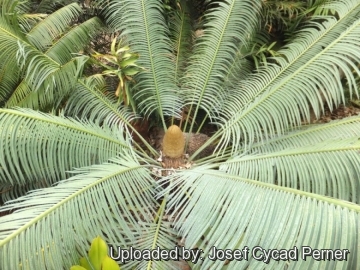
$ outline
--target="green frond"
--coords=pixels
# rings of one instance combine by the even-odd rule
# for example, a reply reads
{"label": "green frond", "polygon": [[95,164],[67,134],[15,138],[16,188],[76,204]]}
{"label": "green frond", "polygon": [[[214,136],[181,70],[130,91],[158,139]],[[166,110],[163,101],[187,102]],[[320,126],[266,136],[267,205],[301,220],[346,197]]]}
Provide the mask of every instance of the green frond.
{"label": "green frond", "polygon": [[81,76],[85,62],[87,61],[88,57],[84,56],[72,58],[69,62],[61,66],[45,77],[42,85],[36,90],[33,85],[29,84],[29,79],[25,77],[19,85],[14,89],[12,94],[4,106],[8,108],[19,106],[34,109],[43,109],[50,105],[56,108],[62,100],[74,87],[77,82],[77,78]]}
{"label": "green frond", "polygon": [[321,124],[306,126],[298,130],[292,131],[284,135],[277,136],[270,139],[263,138],[261,141],[254,144],[248,150],[244,145],[243,151],[246,151],[250,153],[266,153],[278,151],[291,148],[299,148],[323,142],[332,138],[336,140],[356,138],[360,137],[360,116],[352,116],[339,120],[335,120],[325,124]]}
{"label": "green frond", "polygon": [[11,183],[5,182],[7,183],[2,183],[2,181],[0,181],[0,205],[2,205],[6,202],[16,199],[27,194],[29,191],[38,189],[50,187],[52,184],[45,181],[29,182],[28,182],[24,184]]}
{"label": "green frond", "polygon": [[257,139],[254,133],[259,134],[264,133],[266,137],[282,133],[290,127],[301,124],[301,114],[309,119],[309,101],[317,116],[323,111],[321,94],[325,98],[330,108],[344,101],[344,95],[342,89],[340,71],[342,71],[349,85],[350,95],[357,92],[357,88],[352,71],[360,75],[360,69],[352,62],[360,62],[360,51],[356,49],[360,41],[360,21],[358,17],[360,10],[360,3],[356,0],[349,1],[337,1],[334,5],[339,15],[339,19],[332,17],[319,17],[324,21],[320,24],[314,21],[300,31],[298,37],[279,52],[282,56],[273,58],[279,64],[269,65],[261,71],[242,83],[242,87],[248,89],[244,91],[234,91],[232,98],[228,100],[227,106],[219,120],[221,129],[215,137],[222,136],[218,148],[223,149],[233,142],[233,151],[238,149],[242,140],[249,144],[253,143]]}
{"label": "green frond", "polygon": [[328,139],[324,141],[296,148],[289,148],[282,150],[260,154],[245,155],[233,158],[225,162],[220,166],[220,170],[224,171],[230,174],[237,175],[241,177],[301,190],[314,193],[321,195],[334,197],[343,200],[351,201],[355,203],[360,203],[360,169],[358,165],[360,162],[360,142],[358,138],[344,139],[336,139],[328,137]]}
{"label": "green frond", "polygon": [[68,31],[55,42],[45,53],[45,54],[53,59],[59,63],[64,64],[69,61],[73,58],[75,53],[77,53],[90,43],[89,42],[93,39],[100,29],[102,25],[101,21],[98,17],[94,17],[74,27]]}
{"label": "green frond", "polygon": [[54,39],[58,37],[63,34],[73,21],[75,19],[80,15],[82,11],[80,6],[76,3],[72,3],[56,11],[37,24],[28,32],[26,36],[30,43],[38,49],[42,51],[46,50],[52,43]]}
{"label": "green frond", "polygon": [[11,56],[12,55],[5,56],[0,54],[0,60],[1,58],[0,67],[0,107],[3,107],[5,103],[11,95],[13,91],[13,90],[17,85],[20,79],[20,71],[17,66],[16,59]]}
{"label": "green frond", "polygon": [[[57,105],[73,88],[77,82],[77,78],[82,75],[83,67],[88,57],[76,57],[71,53],[76,53],[83,49],[100,28],[102,22],[97,18],[93,18],[72,29],[54,43],[44,54],[34,48],[24,41],[20,40],[4,27],[3,34],[0,28],[0,40],[4,38],[4,54],[0,53],[0,59],[8,59],[7,65],[3,67],[4,81],[0,83],[0,90],[4,89],[0,95],[2,102],[6,102],[6,107],[22,106],[35,109],[44,108],[51,104]],[[21,69],[25,70],[20,82],[21,77],[19,71],[15,72],[12,71]],[[39,38],[39,43],[44,39]]]}
{"label": "green frond", "polygon": [[0,176],[2,184],[23,184],[36,181],[45,181],[50,184],[65,178],[69,175],[65,172],[77,167],[86,166],[103,162],[109,158],[117,154],[129,151],[130,147],[130,142],[124,139],[124,131],[120,126],[111,128],[106,125],[100,126],[83,120],[79,121],[68,118],[54,116],[26,109],[19,109],[15,110],[7,109],[1,109],[0,112],[0,150]]}
{"label": "green frond", "polygon": [[[149,225],[139,241],[142,244],[138,246],[141,251],[148,250],[156,250],[158,246],[160,250],[174,250],[176,246],[176,231],[170,227],[173,225],[169,222],[162,221],[159,229],[156,224]],[[125,269],[150,269],[154,270],[161,269],[171,269],[176,270],[180,269],[178,264],[182,261],[164,260],[154,260],[152,261],[144,260],[139,261],[129,262]]]}
{"label": "green frond", "polygon": [[21,74],[22,72],[19,68],[19,64],[17,60],[18,40],[22,40],[22,36],[8,24],[8,22],[4,21],[2,16],[0,18],[0,104],[3,105],[10,96],[13,90],[21,79]]}
{"label": "green frond", "polygon": [[[144,227],[143,231],[139,234],[134,244],[136,248],[142,251],[147,250],[153,250],[158,248],[162,249],[173,250],[177,242],[176,235],[177,237],[177,232],[172,228],[172,224],[165,216],[165,206],[168,198],[164,198],[156,215],[152,223],[141,223]],[[127,269],[155,269],[153,270],[162,269],[179,269],[174,261],[170,260],[158,260],[154,261],[143,260],[139,261],[130,261],[125,265]]]}
{"label": "green frond", "polygon": [[[245,79],[253,70],[254,68],[252,62],[245,58],[249,55],[248,54],[244,54],[239,51],[238,51],[234,57],[227,74],[226,74],[222,88],[225,91],[232,91],[234,86],[237,85],[241,85],[241,80]],[[223,106],[227,106],[225,101],[225,103],[221,105]]]}
{"label": "green frond", "polygon": [[15,39],[21,39],[22,35],[7,23],[1,15],[0,18],[0,104],[2,105],[7,99],[11,93],[12,89],[17,86],[16,85],[20,79],[20,75],[21,71],[19,70],[17,61],[16,60],[16,48],[13,43],[13,40],[8,40],[8,34]]}
{"label": "green frond", "polygon": [[22,12],[21,11],[23,1],[13,0],[0,0],[0,19],[1,23],[6,23],[9,27],[10,28],[19,35],[23,37],[23,34],[19,25],[19,16]]}
{"label": "green frond", "polygon": [[137,131],[131,123],[136,119],[137,115],[135,115],[126,107],[120,106],[114,96],[109,93],[104,93],[103,90],[105,86],[105,83],[101,75],[97,75],[86,78],[79,79],[76,87],[76,91],[71,92],[64,110],[66,115],[80,118],[81,119],[87,119],[100,125],[105,123],[111,126],[122,125],[126,125],[131,134],[137,135],[140,139],[151,152],[157,153]]}
{"label": "green frond", "polygon": [[178,82],[179,78],[183,77],[183,73],[189,59],[193,44],[193,34],[192,23],[186,1],[183,0],[179,2],[178,9],[175,10],[170,18],[169,25],[171,35],[172,47],[174,54],[175,77],[175,81]]}
{"label": "green frond", "polygon": [[19,25],[24,33],[28,33],[34,26],[48,16],[48,14],[22,14],[18,16]]}
{"label": "green frond", "polygon": [[57,1],[49,0],[40,0],[40,2],[37,6],[35,12],[52,13],[56,9],[56,5],[60,5],[64,6],[73,2],[72,0],[55,0]]}
{"label": "green frond", "polygon": [[[43,95],[45,91],[41,91],[40,95],[39,96],[39,91],[34,91],[31,87],[31,86],[27,84],[25,80],[23,80],[16,86],[18,87],[13,87],[12,92],[11,90],[11,95],[8,97],[4,107],[6,108],[10,108],[18,106],[19,108],[22,104],[25,107],[34,109],[38,109],[40,104],[39,100],[40,96],[42,99],[47,98],[48,98],[48,95]],[[47,105],[48,103],[49,102],[45,102],[45,104],[42,102],[43,105]],[[31,98],[29,100],[29,97],[33,97]]]}
{"label": "green frond", "polygon": [[217,2],[218,6],[211,9],[205,16],[204,32],[203,36],[199,37],[194,49],[194,54],[186,71],[186,82],[184,86],[186,102],[194,107],[194,120],[196,117],[197,113],[200,108],[210,113],[223,105],[223,93],[221,87],[224,81],[224,77],[229,72],[229,68],[237,52],[238,45],[242,44],[246,45],[248,40],[248,36],[252,34],[257,23],[261,1],[252,1],[248,0],[240,1],[232,0],[230,1]]}
{"label": "green frond", "polygon": [[97,75],[90,77],[79,79],[76,85],[76,91],[73,91],[70,95],[64,110],[65,114],[69,116],[78,117],[81,119],[89,119],[89,121],[99,123],[107,123],[111,125],[123,123],[130,126],[130,122],[136,117],[128,109],[120,106],[114,96],[112,96],[103,92],[103,88],[105,87],[105,81],[101,75]]}
{"label": "green frond", "polygon": [[287,0],[279,1],[269,0],[271,1],[263,1],[262,10],[262,15],[264,22],[268,27],[285,28],[290,28],[292,21],[300,19],[302,15],[306,12],[306,1]]}
{"label": "green frond", "polygon": [[169,179],[169,188],[176,191],[170,199],[168,206],[172,213],[180,213],[179,219],[175,221],[175,227],[185,239],[185,247],[190,248],[198,247],[203,250],[204,262],[194,265],[194,269],[221,269],[225,261],[208,259],[211,247],[215,246],[218,249],[228,250],[242,249],[247,246],[250,252],[247,261],[234,260],[229,262],[229,269],[262,269],[265,263],[261,260],[257,260],[251,255],[251,251],[256,245],[264,249],[293,249],[295,245],[299,250],[300,257],[303,246],[308,246],[314,249],[326,249],[333,247],[350,250],[347,261],[333,260],[316,261],[309,257],[305,260],[272,260],[265,266],[276,269],[280,269],[296,267],[300,269],[321,268],[355,269],[360,255],[360,249],[358,245],[360,220],[360,206],[344,201],[298,190],[260,182],[205,168],[198,167],[190,170],[181,171]]}
{"label": "green frond", "polygon": [[[247,58],[251,57],[255,58],[258,52],[260,47],[269,42],[269,34],[263,31],[258,32],[254,32],[248,39],[247,44],[240,44],[236,54],[230,62],[228,70],[224,77],[224,82],[222,88],[224,92],[234,91],[234,87],[238,91],[244,91],[244,89],[240,90],[241,85],[241,81],[247,78],[254,70],[256,66]],[[227,105],[225,101],[222,105],[226,107]],[[229,96],[232,97],[232,95]]]}
{"label": "green frond", "polygon": [[[168,115],[171,116],[178,115],[180,110],[181,104],[178,95],[174,75],[174,66],[170,58],[171,54],[170,45],[170,41],[168,37],[168,29],[162,11],[162,1],[148,1],[144,0],[134,1],[126,0],[124,1],[114,1],[105,12],[108,18],[108,23],[117,30],[122,30],[121,35],[126,38],[132,50],[140,55],[137,64],[145,69],[134,77],[136,84],[134,90],[136,91],[135,98],[139,101],[138,108],[142,109],[142,113],[146,115],[156,112],[162,120],[164,128],[166,128],[164,116]],[[114,9],[118,9],[120,18],[115,17],[110,14]]]}
{"label": "green frond", "polygon": [[153,189],[154,181],[149,172],[135,161],[135,157],[130,155],[122,154],[121,157],[113,158],[107,163],[80,169],[77,175],[61,182],[56,186],[44,189],[37,190],[6,205],[1,207],[0,211],[17,210],[12,214],[0,217],[0,269],[69,269],[71,265],[78,264],[80,257],[85,255],[88,247],[88,241],[99,235],[108,243],[113,246],[133,246],[139,233],[145,229],[141,222],[150,223],[154,214],[151,209],[156,203],[153,199]]}
{"label": "green frond", "polygon": [[[61,69],[61,65],[49,57],[39,51],[30,45],[26,42],[17,38],[10,33],[5,31],[4,32],[0,30],[0,41],[2,37],[6,40],[8,48],[16,52],[16,58],[18,66],[21,70],[24,70],[24,77],[31,86],[36,90],[40,88],[44,84],[45,80],[50,78],[53,73]],[[52,79],[56,82],[57,77],[52,77]],[[61,85],[61,80],[57,80],[58,84]],[[72,75],[68,75],[72,76],[75,74],[73,70]],[[45,85],[46,88],[51,85]]]}

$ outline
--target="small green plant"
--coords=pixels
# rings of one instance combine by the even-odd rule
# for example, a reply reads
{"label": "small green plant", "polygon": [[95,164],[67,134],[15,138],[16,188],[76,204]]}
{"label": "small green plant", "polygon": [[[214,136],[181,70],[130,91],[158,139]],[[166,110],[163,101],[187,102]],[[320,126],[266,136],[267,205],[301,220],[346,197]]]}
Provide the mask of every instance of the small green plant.
{"label": "small green plant", "polygon": [[120,270],[119,265],[112,259],[108,255],[108,248],[106,242],[99,236],[92,240],[90,249],[88,253],[88,258],[84,257],[80,258],[80,265],[75,265],[70,268],[70,270]]}
{"label": "small green plant", "polygon": [[111,45],[110,52],[107,54],[102,54],[95,51],[92,56],[96,63],[106,69],[101,73],[107,76],[117,76],[119,79],[119,83],[115,92],[115,96],[118,97],[119,103],[123,101],[125,106],[130,106],[135,113],[135,108],[136,108],[129,88],[129,84],[133,79],[131,78],[143,69],[134,63],[139,59],[139,55],[136,53],[131,53],[129,45],[123,46],[121,39],[117,44],[117,38],[114,38]]}

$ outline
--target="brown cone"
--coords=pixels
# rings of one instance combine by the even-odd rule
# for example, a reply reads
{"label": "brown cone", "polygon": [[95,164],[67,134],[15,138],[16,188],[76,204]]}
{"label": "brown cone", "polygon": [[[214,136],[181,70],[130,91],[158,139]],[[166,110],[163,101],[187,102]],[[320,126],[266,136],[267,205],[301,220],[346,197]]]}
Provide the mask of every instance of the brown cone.
{"label": "brown cone", "polygon": [[165,134],[163,140],[163,145],[162,143],[163,149],[163,154],[168,157],[174,158],[178,158],[182,156],[183,154],[185,144],[185,140],[183,134],[181,130],[178,126],[174,125],[173,125],[168,128],[168,129]]}

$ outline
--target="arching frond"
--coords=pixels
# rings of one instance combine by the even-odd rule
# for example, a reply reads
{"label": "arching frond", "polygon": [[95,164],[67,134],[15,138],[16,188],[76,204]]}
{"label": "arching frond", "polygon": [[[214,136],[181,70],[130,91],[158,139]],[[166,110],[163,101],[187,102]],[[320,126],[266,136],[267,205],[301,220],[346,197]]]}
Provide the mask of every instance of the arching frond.
{"label": "arching frond", "polygon": [[[25,42],[19,42],[15,45],[16,38],[14,37],[11,49],[16,50],[8,56],[4,55],[4,59],[6,56],[10,62],[3,68],[5,80],[0,86],[6,89],[2,95],[3,101],[6,101],[6,107],[22,106],[35,109],[44,108],[50,104],[56,107],[65,95],[69,93],[77,82],[77,78],[82,74],[83,67],[88,57],[77,57],[73,54],[84,48],[87,44],[95,35],[101,26],[101,22],[96,16],[68,31],[65,35],[60,38],[43,54],[31,47]],[[19,73],[19,66],[27,70],[20,83],[15,87],[16,84],[20,78]],[[37,41],[41,43],[44,40],[38,37]],[[4,31],[4,40],[8,33]],[[50,72],[46,74],[46,65]],[[38,84],[34,85],[37,80],[40,80]],[[12,73],[12,70],[17,70],[17,72]],[[53,35],[53,30],[49,30]],[[47,38],[51,39],[52,35]],[[46,27],[46,25],[38,27]],[[41,68],[42,64],[45,67]]]}
{"label": "arching frond", "polygon": [[246,155],[230,159],[221,165],[220,169],[228,173],[245,178],[254,179],[264,182],[301,190],[314,193],[321,195],[334,197],[356,203],[360,203],[360,169],[358,165],[360,162],[360,142],[358,138],[344,139],[333,139],[297,148],[290,148],[270,153]]}
{"label": "arching frond", "polygon": [[114,96],[112,96],[103,92],[103,88],[105,87],[105,82],[101,75],[96,75],[85,78],[79,80],[76,86],[76,91],[73,91],[69,97],[65,109],[65,114],[71,116],[76,116],[82,119],[88,119],[93,122],[100,123],[104,122],[110,124],[110,125],[123,123],[129,125],[135,116],[128,110],[120,106]]}
{"label": "arching frond", "polygon": [[29,13],[31,14],[24,14],[18,15],[19,24],[21,28],[24,33],[28,33],[34,26],[48,16],[47,14],[33,14]]}
{"label": "arching frond", "polygon": [[264,249],[289,249],[298,248],[299,255],[303,254],[301,248],[307,245],[313,249],[327,249],[334,246],[339,249],[347,249],[350,253],[347,257],[348,261],[332,260],[316,261],[309,257],[305,260],[270,260],[266,267],[281,269],[288,267],[296,267],[300,269],[336,267],[340,269],[349,269],[356,268],[360,254],[360,249],[358,245],[359,235],[360,206],[344,201],[280,186],[264,183],[209,169],[199,167],[180,172],[169,180],[169,189],[176,190],[167,207],[174,213],[180,212],[180,217],[174,224],[186,240],[185,247],[190,248],[197,247],[202,250],[203,263],[194,264],[194,269],[220,269],[225,263],[221,260],[211,260],[207,257],[211,254],[211,247],[233,250],[248,247],[250,253],[246,260],[234,260],[229,262],[230,269],[263,269],[264,261],[255,259],[251,253],[254,247],[259,246]]}
{"label": "arching frond", "polygon": [[49,13],[53,12],[56,7],[56,5],[66,5],[71,3],[72,2],[74,1],[70,0],[55,0],[57,1],[51,0],[41,0],[36,7],[35,13],[36,12],[42,12]]}
{"label": "arching frond", "polygon": [[20,79],[21,70],[19,70],[18,63],[16,59],[17,45],[13,43],[17,39],[21,39],[23,38],[22,34],[11,26],[9,24],[1,15],[0,17],[0,104],[3,104],[11,94],[13,90],[16,86]]}
{"label": "arching frond", "polygon": [[59,63],[64,64],[69,61],[74,57],[74,55],[88,45],[91,40],[93,39],[100,29],[102,25],[101,21],[98,17],[94,17],[74,27],[68,31],[53,44],[45,53],[47,55]]}
{"label": "arching frond", "polygon": [[[17,61],[18,68],[22,70],[25,69],[24,76],[29,84],[36,90],[40,88],[44,83],[45,80],[49,79],[53,73],[62,68],[60,64],[56,62],[49,57],[40,52],[26,42],[13,35],[13,33],[5,30],[7,29],[0,28],[0,42],[3,38],[4,42],[1,44],[0,49],[6,51],[4,52],[9,52],[9,55],[16,55],[14,57]],[[63,81],[56,77],[51,78],[55,82],[56,82],[60,85],[65,84],[67,80]],[[67,76],[72,76],[77,73],[72,72],[72,74]],[[66,78],[69,80],[71,78]]]}
{"label": "arching frond", "polygon": [[[144,230],[143,222],[148,223],[152,221],[154,213],[151,209],[156,205],[152,195],[154,182],[148,171],[137,163],[132,155],[122,154],[121,157],[111,159],[109,163],[88,167],[77,171],[77,175],[61,182],[55,187],[37,190],[6,205],[1,207],[0,211],[17,210],[12,214],[0,217],[0,269],[62,269],[78,263],[80,256],[85,255],[88,244],[96,235],[100,235],[110,244],[114,246],[131,246],[136,247],[137,236]],[[40,233],[42,237],[35,237]]]}
{"label": "arching frond", "polygon": [[219,120],[221,124],[221,129],[215,137],[221,136],[219,147],[223,149],[233,141],[233,150],[238,149],[242,140],[251,144],[257,139],[255,133],[260,134],[264,132],[266,137],[282,133],[292,125],[301,125],[301,115],[309,116],[309,101],[317,116],[323,108],[321,96],[322,94],[331,108],[344,100],[339,69],[343,72],[349,84],[350,94],[357,93],[357,88],[352,71],[360,74],[359,68],[353,62],[360,62],[360,51],[356,49],[360,41],[360,21],[358,17],[360,10],[360,3],[356,0],[350,1],[335,1],[331,6],[339,13],[339,19],[332,17],[321,17],[323,23],[312,22],[300,32],[298,37],[284,49],[279,51],[283,57],[274,57],[278,64],[269,66],[262,71],[250,77],[247,81],[243,81],[242,86],[248,90],[237,94],[233,93],[233,98],[224,109],[223,115]]}
{"label": "arching frond", "polygon": [[17,66],[16,59],[10,56],[6,56],[0,55],[0,59],[2,60],[2,63],[0,63],[0,106],[3,107],[5,103],[11,95],[13,91],[13,90],[17,85],[20,79],[20,71]]}
{"label": "arching frond", "polygon": [[[258,31],[260,32],[255,32],[250,35],[246,44],[239,44],[239,47],[234,57],[230,60],[228,70],[224,77],[224,82],[222,88],[227,97],[229,94],[228,92],[234,91],[234,87],[238,91],[245,91],[246,89],[241,88],[241,81],[245,79],[253,72],[256,67],[248,58],[252,57],[253,60],[261,47],[269,41],[269,35],[263,31]],[[227,107],[227,101],[225,96],[225,101],[221,106]],[[233,97],[230,95],[230,99]]]}
{"label": "arching frond", "polygon": [[73,91],[70,95],[65,108],[65,114],[69,116],[75,116],[83,119],[87,119],[100,125],[105,123],[111,126],[122,125],[126,125],[131,133],[135,133],[151,152],[156,153],[156,152],[148,143],[145,139],[140,136],[132,124],[136,117],[127,107],[120,106],[114,96],[112,96],[103,92],[104,83],[103,78],[99,75],[95,75],[87,78],[80,79],[76,86],[76,91]]}
{"label": "arching frond", "polygon": [[29,80],[26,76],[22,81],[13,91],[13,92],[6,102],[5,107],[9,108],[17,106],[25,107],[33,109],[42,109],[50,105],[56,108],[62,100],[74,87],[77,81],[77,78],[81,76],[85,62],[87,61],[88,57],[84,56],[74,58],[54,71],[45,78],[44,77],[43,85],[36,89],[33,85],[29,84]]}
{"label": "arching frond", "polygon": [[174,54],[175,77],[175,81],[178,83],[179,78],[183,77],[183,73],[189,59],[193,44],[193,34],[192,23],[188,8],[188,3],[183,0],[178,3],[178,7],[173,13],[169,20],[172,45],[172,47]]}
{"label": "arching frond", "polygon": [[250,0],[238,1],[232,0],[228,1],[217,2],[218,6],[213,8],[205,15],[204,34],[199,38],[194,50],[194,54],[190,61],[190,65],[186,72],[186,84],[183,85],[186,90],[186,102],[194,107],[194,120],[196,117],[197,113],[200,108],[205,110],[209,113],[222,106],[223,96],[221,87],[233,59],[237,53],[238,44],[247,44],[248,36],[252,34],[258,18],[261,1],[248,1]]}
{"label": "arching frond", "polygon": [[[235,84],[236,86],[240,85],[241,80],[245,79],[253,70],[254,69],[253,64],[245,57],[249,55],[248,54],[244,54],[239,51],[238,51],[234,57],[227,74],[226,75],[224,79],[223,89],[224,92],[230,90],[231,92]],[[221,105],[225,107],[226,107],[226,101],[225,103]],[[225,99],[226,100],[226,96]]]}
{"label": "arching frond", "polygon": [[24,184],[31,181],[44,181],[51,184],[67,177],[66,172],[76,167],[87,166],[100,163],[117,154],[129,151],[130,143],[124,139],[124,131],[121,126],[109,128],[106,124],[101,127],[90,122],[80,121],[73,120],[41,113],[26,109],[10,110],[12,109],[0,109],[0,137],[0,178],[2,184]]}
{"label": "arching frond", "polygon": [[[166,204],[167,200],[165,197],[152,223],[143,223],[144,229],[139,235],[134,243],[137,249],[140,249],[141,251],[150,250],[150,251],[158,248],[162,249],[173,250],[177,242],[176,237],[177,233],[172,227],[171,221],[170,223],[165,216]],[[155,269],[153,270],[162,269],[179,269],[175,261],[169,260],[155,260],[151,261],[147,260],[143,260],[139,261],[129,261],[123,268],[130,269]]]}
{"label": "arching frond", "polygon": [[[23,2],[16,0],[0,0],[0,22],[8,25],[8,27],[12,29],[12,31],[23,37],[24,36],[21,30],[19,23],[18,17],[22,12]],[[4,27],[2,25],[0,27]]]}
{"label": "arching frond", "polygon": [[276,136],[270,139],[264,139],[259,142],[252,145],[250,149],[243,148],[245,149],[250,153],[266,153],[284,150],[291,148],[299,148],[320,143],[326,140],[333,139],[335,140],[348,139],[360,137],[360,116],[352,116],[339,120],[335,120],[328,123],[309,126],[306,126],[298,130],[292,131],[284,135]]}
{"label": "arching frond", "polygon": [[56,11],[47,17],[42,21],[36,24],[26,36],[30,43],[38,49],[42,51],[46,50],[52,43],[54,39],[60,36],[70,25],[72,21],[80,15],[82,11],[80,6],[76,3],[72,3]]}
{"label": "arching frond", "polygon": [[[72,29],[53,44],[44,54],[38,53],[34,50],[33,60],[29,61],[29,57],[25,55],[23,61],[28,63],[29,67],[23,62],[24,67],[28,69],[27,73],[31,77],[25,76],[20,84],[15,88],[14,84],[19,77],[12,74],[6,73],[6,79],[13,82],[10,89],[14,89],[12,92],[6,91],[4,95],[4,99],[8,99],[5,106],[8,107],[20,106],[35,109],[44,108],[50,104],[56,107],[62,99],[65,96],[72,90],[76,83],[78,78],[82,73],[83,67],[88,58],[86,57],[75,57],[74,53],[85,47],[101,27],[101,21],[95,17]],[[44,60],[49,61],[55,68],[49,73],[44,75],[43,81],[39,82],[42,86],[32,84],[33,78],[37,77],[31,73],[33,68],[42,64]],[[27,50],[30,48],[26,46],[18,48],[19,55],[21,55],[21,50]],[[45,62],[43,71],[46,72],[45,67],[48,63]],[[39,42],[43,39],[36,38]],[[19,68],[17,65],[14,69]],[[6,66],[5,71],[9,68]],[[49,39],[53,38],[49,35]],[[33,65],[31,63],[35,60]]]}
{"label": "arching frond", "polygon": [[[135,97],[139,101],[138,106],[146,116],[155,111],[159,115],[162,120],[164,128],[166,129],[164,117],[166,115],[174,116],[179,114],[181,104],[178,95],[174,75],[174,66],[170,58],[170,42],[167,36],[168,30],[162,11],[162,2],[141,0],[137,1],[123,0],[121,1],[113,1],[112,5],[104,12],[107,14],[109,24],[118,30],[123,30],[121,34],[129,43],[132,50],[140,55],[137,64],[145,69],[145,70],[137,74],[134,78],[137,83],[135,87],[136,92]],[[113,13],[113,9],[117,9],[120,12],[115,16],[121,16],[119,19],[108,13]]]}

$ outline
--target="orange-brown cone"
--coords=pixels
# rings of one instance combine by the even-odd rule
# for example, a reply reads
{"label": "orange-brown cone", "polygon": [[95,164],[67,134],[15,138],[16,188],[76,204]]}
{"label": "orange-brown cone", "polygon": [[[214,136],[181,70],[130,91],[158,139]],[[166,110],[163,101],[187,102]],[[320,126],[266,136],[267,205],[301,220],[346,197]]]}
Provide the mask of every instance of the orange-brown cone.
{"label": "orange-brown cone", "polygon": [[163,149],[163,154],[168,157],[174,158],[178,158],[182,156],[184,149],[185,144],[185,140],[183,134],[181,130],[178,126],[174,125],[173,125],[168,128],[168,129],[165,134],[163,140],[163,145],[162,143]]}

